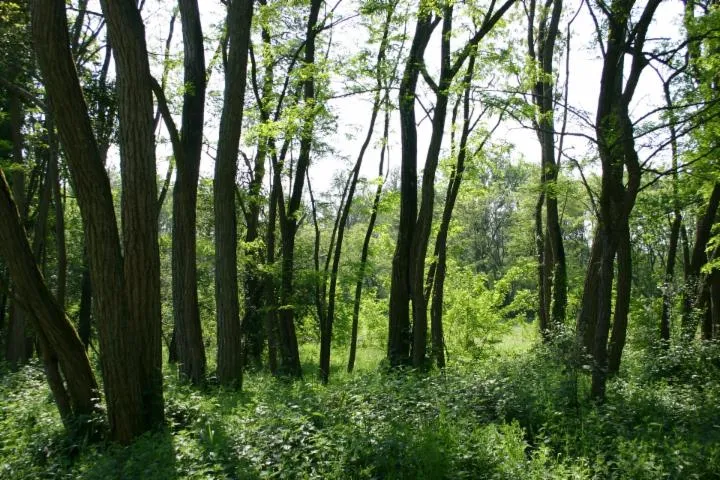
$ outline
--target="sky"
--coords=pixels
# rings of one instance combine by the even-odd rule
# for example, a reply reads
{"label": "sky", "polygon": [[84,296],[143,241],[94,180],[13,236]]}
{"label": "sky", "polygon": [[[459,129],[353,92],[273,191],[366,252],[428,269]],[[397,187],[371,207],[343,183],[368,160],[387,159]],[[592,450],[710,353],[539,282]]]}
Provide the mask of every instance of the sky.
{"label": "sky", "polygon": [[[588,119],[594,119],[602,62],[594,33],[595,29],[586,6],[577,0],[566,3],[561,29],[564,35],[569,20],[580,9],[571,26],[570,68],[568,102],[577,111],[584,111]],[[310,173],[314,192],[321,192],[330,188],[333,177],[342,172],[344,177],[357,156],[369,122],[371,107],[370,95],[344,97],[328,102],[337,119],[335,133],[326,140],[335,150],[333,154],[313,158]],[[175,2],[147,0],[143,9],[152,72],[159,78],[162,72],[162,55],[168,34],[169,22]],[[493,136],[496,141],[513,143],[512,156],[515,161],[522,159],[539,164],[539,147],[534,132],[506,118]],[[365,45],[367,34],[357,19],[352,19],[333,28],[331,56],[341,62]],[[661,4],[650,31],[648,38],[677,38],[681,29],[683,7],[681,1],[673,0]],[[210,61],[217,47],[219,27],[224,17],[224,5],[218,0],[200,0],[201,16],[206,42],[206,61]],[[633,115],[639,116],[657,106],[662,99],[661,83],[652,69],[646,68],[632,106]],[[205,134],[209,146],[201,167],[202,176],[213,177],[212,153],[217,139],[217,127],[220,115],[218,102],[208,101]],[[373,146],[366,155],[362,175],[368,178],[376,177],[379,156],[378,141],[383,126],[380,118],[376,125]],[[182,51],[180,22],[178,18],[173,37],[173,51],[177,53],[178,67],[171,75],[168,90],[181,88],[182,69],[181,56]],[[564,140],[568,153],[581,159],[595,156],[592,147],[585,138],[570,136]],[[167,166],[166,158],[172,154],[165,129],[161,126],[158,132],[158,171],[162,176]],[[392,118],[390,140],[391,168],[399,168],[399,124],[396,112]],[[440,28],[437,28],[425,54],[429,72],[437,71]],[[430,132],[430,121],[424,120],[418,127],[420,169],[424,159]],[[525,20],[514,23],[516,30],[507,31],[505,40],[516,46],[525,39]],[[224,90],[221,71],[212,72],[208,90],[211,96],[217,97]],[[352,16],[358,8],[355,0],[341,0],[335,17]],[[593,134],[577,116],[569,115],[568,133]],[[560,60],[559,84],[565,84],[565,57]],[[252,146],[243,145],[243,149],[250,157],[254,152]],[[453,38],[454,49],[461,45],[463,38]],[[336,94],[343,94],[342,86],[335,82]],[[520,3],[512,15],[521,16]],[[423,117],[423,111],[417,106],[418,119]],[[408,27],[408,33],[413,31],[412,22]],[[524,52],[526,48],[523,42],[519,47]],[[503,45],[503,39],[499,39],[496,44]],[[495,124],[495,119],[489,119],[489,124]],[[565,174],[576,175],[570,169]],[[557,49],[566,51],[564,44]],[[588,170],[598,169],[590,165]]]}

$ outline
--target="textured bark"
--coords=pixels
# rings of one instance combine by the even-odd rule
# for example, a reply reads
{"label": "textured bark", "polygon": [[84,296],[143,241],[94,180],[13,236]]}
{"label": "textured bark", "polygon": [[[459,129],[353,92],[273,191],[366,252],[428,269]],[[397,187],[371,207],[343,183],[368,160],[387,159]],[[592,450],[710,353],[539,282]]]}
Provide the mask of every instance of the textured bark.
{"label": "textured bark", "polygon": [[237,259],[237,231],[235,201],[238,150],[241,132],[247,69],[247,62],[253,7],[253,0],[233,0],[228,3],[227,20],[229,49],[225,74],[225,88],[223,108],[221,116],[217,155],[214,175],[215,254],[216,258],[215,279],[217,318],[217,377],[222,384],[240,387],[242,383],[242,363],[241,330],[239,315]]}
{"label": "textured bark", "polygon": [[[0,169],[0,217],[4,219],[4,228],[0,229],[0,253],[7,266],[16,289],[15,293],[29,313],[28,318],[40,340],[42,354],[47,376],[59,410],[66,426],[71,427],[75,421],[89,422],[91,414],[97,413],[98,388],[88,359],[76,332],[47,287],[37,266],[23,227],[17,206],[14,202],[4,175]],[[65,382],[60,374],[61,368]],[[88,427],[86,422],[81,428]]]}
{"label": "textured bark", "polygon": [[137,345],[131,342],[129,312],[125,290],[120,242],[109,183],[97,144],[68,45],[68,36],[64,2],[57,0],[34,0],[33,5],[32,25],[37,57],[69,167],[83,220],[91,275],[94,287],[102,361],[105,393],[111,438],[126,444],[148,428],[143,421],[143,404],[140,384]]}
{"label": "textured bark", "polygon": [[176,351],[180,374],[198,386],[204,381],[206,362],[199,311],[197,287],[196,232],[197,188],[202,150],[206,81],[203,37],[197,0],[179,0],[182,24],[184,51],[184,88],[180,150],[175,155],[177,171],[173,194],[173,225],[172,252],[174,333],[176,337]]}
{"label": "textured bark", "polygon": [[101,4],[108,26],[109,38],[114,50],[117,84],[118,111],[120,122],[119,142],[122,183],[121,213],[122,211],[124,276],[130,317],[129,335],[137,342],[140,374],[140,385],[143,398],[142,423],[150,429],[164,422],[164,403],[162,387],[161,303],[160,298],[160,266],[156,209],[157,195],[155,149],[153,129],[153,101],[144,27],[137,5],[133,0],[112,1],[102,0]]}

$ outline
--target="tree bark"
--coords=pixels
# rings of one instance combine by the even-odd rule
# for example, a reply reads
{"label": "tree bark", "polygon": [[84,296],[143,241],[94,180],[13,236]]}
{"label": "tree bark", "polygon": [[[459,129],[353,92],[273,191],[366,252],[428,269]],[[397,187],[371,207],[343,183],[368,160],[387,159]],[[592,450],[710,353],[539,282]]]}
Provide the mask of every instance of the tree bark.
{"label": "tree bark", "polygon": [[215,245],[215,279],[217,318],[217,376],[221,384],[242,387],[242,335],[239,315],[237,257],[237,226],[235,200],[238,150],[241,132],[251,27],[253,8],[253,0],[233,0],[228,3],[227,23],[229,47],[225,76],[225,88],[223,108],[221,116],[214,185]]}
{"label": "tree bark", "polygon": [[432,278],[431,330],[432,348],[432,354],[438,368],[444,368],[446,361],[443,322],[444,288],[447,266],[447,240],[453,213],[462,182],[467,156],[468,141],[471,130],[471,107],[470,96],[472,79],[474,72],[476,57],[471,53],[466,73],[463,79],[464,90],[463,99],[463,121],[459,146],[456,163],[451,172],[443,212],[436,239],[433,255],[435,259]]}
{"label": "tree bark", "polygon": [[143,404],[139,371],[138,349],[131,334],[119,234],[114,211],[110,185],[95,138],[85,102],[70,51],[64,2],[57,0],[34,0],[32,16],[33,34],[37,57],[70,170],[84,225],[90,270],[95,292],[106,402],[111,438],[122,443],[127,443],[149,428],[143,420]]}
{"label": "tree bark", "polygon": [[410,352],[411,339],[410,320],[411,281],[410,270],[413,233],[417,216],[417,132],[415,112],[415,99],[418,80],[425,51],[432,33],[440,20],[419,12],[413,39],[399,89],[399,109],[401,132],[401,151],[400,218],[398,236],[392,266],[391,290],[389,304],[389,317],[387,357],[391,366],[395,367],[411,363]]}
{"label": "tree bark", "polygon": [[[528,29],[528,48],[530,56],[537,64],[539,80],[533,86],[533,100],[537,110],[533,123],[541,148],[541,191],[536,209],[536,237],[538,261],[538,274],[539,310],[540,330],[545,341],[551,339],[558,326],[564,322],[567,299],[567,287],[565,255],[558,212],[556,184],[559,170],[558,163],[555,159],[555,133],[554,118],[553,59],[560,18],[563,6],[561,0],[547,0],[540,12],[537,43],[534,34],[535,0],[530,3],[530,11]],[[543,228],[542,211],[543,203],[545,207],[545,228]]]}
{"label": "tree bark", "polygon": [[118,112],[120,121],[119,139],[122,186],[121,213],[122,211],[124,276],[131,324],[129,333],[139,348],[140,387],[143,399],[142,423],[150,428],[162,425],[164,418],[164,401],[163,396],[159,244],[158,239],[155,143],[153,131],[153,102],[144,26],[135,0],[108,1],[102,0],[101,4],[108,26],[109,38],[114,50],[117,81]]}
{"label": "tree bark", "polygon": [[[598,228],[593,247],[599,249],[599,264],[596,270],[592,262],[586,276],[586,286],[591,285],[596,278],[596,289],[583,291],[583,297],[597,296],[597,309],[594,317],[587,318],[595,324],[592,354],[594,362],[592,376],[591,394],[597,401],[604,401],[607,375],[614,368],[619,368],[629,308],[631,281],[631,254],[629,246],[629,220],[640,185],[641,170],[634,142],[633,126],[628,110],[642,71],[646,64],[643,54],[643,49],[648,27],[661,0],[651,0],[646,4],[636,25],[632,26],[632,60],[626,78],[623,61],[630,32],[630,21],[633,3],[614,0],[606,14],[610,25],[604,59],[595,128],[602,167]],[[610,362],[608,358],[608,340],[612,310],[612,293],[615,258],[619,251],[620,256],[618,290],[614,321],[613,341]],[[627,186],[623,182],[624,170],[627,170]],[[583,308],[587,299],[583,298]]]}
{"label": "tree bark", "polygon": [[184,44],[184,87],[180,152],[176,152],[177,173],[173,193],[173,226],[172,249],[173,287],[173,314],[175,322],[176,351],[180,374],[197,386],[204,382],[206,362],[198,304],[196,246],[196,226],[197,192],[203,137],[205,91],[206,87],[203,37],[197,0],[179,0]]}
{"label": "tree bark", "polygon": [[[67,428],[72,428],[75,421],[83,422],[82,428],[87,428],[92,422],[91,416],[98,412],[98,387],[88,359],[78,337],[69,320],[48,289],[38,268],[24,230],[20,222],[20,215],[2,171],[0,169],[0,217],[5,219],[4,228],[0,229],[0,254],[6,263],[16,289],[15,293],[29,313],[28,317],[40,339],[41,350],[48,380],[51,386],[60,413]],[[65,381],[61,377],[59,370],[62,370]]]}

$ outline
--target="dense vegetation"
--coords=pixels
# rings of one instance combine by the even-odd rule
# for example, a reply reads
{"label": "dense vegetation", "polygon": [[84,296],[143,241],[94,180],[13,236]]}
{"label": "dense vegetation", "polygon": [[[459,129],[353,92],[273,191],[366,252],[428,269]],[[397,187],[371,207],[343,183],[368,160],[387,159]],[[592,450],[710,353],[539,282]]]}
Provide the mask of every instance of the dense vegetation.
{"label": "dense vegetation", "polygon": [[332,5],[321,0],[136,1],[130,0],[31,0],[0,3],[0,478],[503,478],[718,478],[720,474],[720,179],[718,164],[719,10],[714,0],[515,1],[345,0]]}

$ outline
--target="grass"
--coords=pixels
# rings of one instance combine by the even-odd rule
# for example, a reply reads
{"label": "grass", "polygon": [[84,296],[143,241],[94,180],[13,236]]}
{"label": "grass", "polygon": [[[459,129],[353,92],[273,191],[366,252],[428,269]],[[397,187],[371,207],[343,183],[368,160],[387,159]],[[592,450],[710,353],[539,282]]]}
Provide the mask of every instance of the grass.
{"label": "grass", "polygon": [[[257,372],[247,375],[243,393],[212,387],[200,392],[177,382],[169,370],[166,377],[167,429],[144,436],[128,448],[109,444],[86,445],[66,439],[39,366],[33,363],[18,372],[0,371],[0,479],[187,479],[313,478],[318,479],[419,479],[720,478],[720,374],[718,349],[667,354],[656,362],[657,372],[673,367],[677,378],[693,378],[683,383],[638,367],[650,361],[638,354],[625,376],[610,383],[607,404],[598,407],[587,400],[587,378],[563,358],[562,347],[527,347],[528,331],[519,329],[482,362],[457,362],[443,373],[383,373],[377,367],[383,356],[383,349],[361,349],[355,374],[346,374],[344,349],[336,349],[330,386],[320,386],[317,381],[317,348],[304,345],[302,353],[306,373],[303,381],[285,382]],[[702,378],[677,371],[677,355],[689,369],[704,372]]]}

